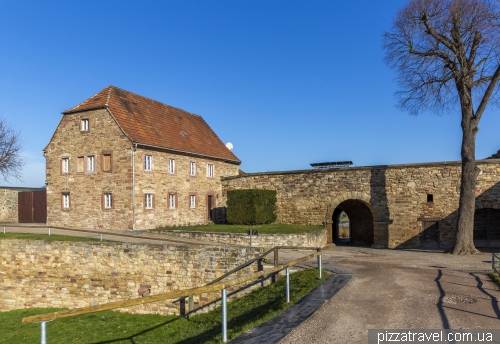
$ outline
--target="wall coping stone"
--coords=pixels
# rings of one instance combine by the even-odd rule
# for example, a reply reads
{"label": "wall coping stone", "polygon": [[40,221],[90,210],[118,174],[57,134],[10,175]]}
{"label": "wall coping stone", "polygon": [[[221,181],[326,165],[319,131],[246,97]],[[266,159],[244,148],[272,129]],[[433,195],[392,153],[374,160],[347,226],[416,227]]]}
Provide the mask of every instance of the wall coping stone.
{"label": "wall coping stone", "polygon": [[[340,171],[365,170],[393,169],[417,167],[425,167],[454,166],[461,165],[461,161],[445,161],[443,162],[433,162],[415,163],[401,164],[381,165],[350,167],[339,168],[321,169],[308,169],[300,170],[278,171],[247,173],[242,175],[221,177],[221,180],[229,180],[250,177],[254,176],[275,175],[314,173],[328,173]],[[483,159],[481,160],[476,160],[476,164],[480,165],[487,164],[500,164],[500,159]]]}

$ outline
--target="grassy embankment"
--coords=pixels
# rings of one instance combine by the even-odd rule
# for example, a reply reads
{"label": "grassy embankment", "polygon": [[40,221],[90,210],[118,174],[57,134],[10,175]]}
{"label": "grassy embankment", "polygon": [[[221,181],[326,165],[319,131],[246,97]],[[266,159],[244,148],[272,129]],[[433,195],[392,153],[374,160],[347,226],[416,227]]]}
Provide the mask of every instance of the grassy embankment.
{"label": "grassy embankment", "polygon": [[246,234],[249,229],[255,229],[259,231],[259,234],[281,234],[302,233],[316,230],[324,228],[323,226],[313,225],[302,225],[280,224],[247,225],[218,224],[214,224],[210,225],[189,226],[171,227],[166,227],[161,229],[168,230],[199,231],[212,232],[244,233]]}
{"label": "grassy embankment", "polygon": [[[221,310],[217,309],[208,313],[193,316],[189,319],[172,316],[165,317],[160,315],[137,315],[108,311],[68,318],[60,319],[47,323],[48,342],[65,344],[70,343],[133,343],[137,344],[158,343],[221,343]],[[287,304],[285,293],[285,278],[281,278],[275,283],[257,290],[237,300],[228,303],[228,340],[233,339],[244,332],[278,315],[301,298],[321,282],[318,278],[318,269],[309,269],[291,274],[290,279],[291,293],[291,302]],[[0,322],[2,326],[2,334],[0,338],[0,342],[9,343],[35,343],[40,341],[40,324],[32,324],[22,325],[21,319],[27,316],[52,312],[59,309],[24,309],[0,313]],[[323,280],[328,276],[323,270]]]}

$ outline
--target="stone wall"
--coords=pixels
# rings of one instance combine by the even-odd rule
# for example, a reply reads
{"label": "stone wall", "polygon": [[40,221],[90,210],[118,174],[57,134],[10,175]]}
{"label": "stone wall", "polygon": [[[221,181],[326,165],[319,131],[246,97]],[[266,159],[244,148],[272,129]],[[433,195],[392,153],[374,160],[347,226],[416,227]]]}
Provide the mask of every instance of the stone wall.
{"label": "stone wall", "polygon": [[[252,247],[256,247],[271,248],[275,246],[290,246],[313,247],[322,247],[326,246],[327,240],[327,232],[324,228],[319,230],[312,231],[305,233],[279,234],[261,234],[252,236]],[[250,246],[250,238],[249,234],[233,233],[207,232],[175,230],[150,230],[149,232],[157,234],[164,234],[168,236],[174,236],[180,238],[186,238],[199,240],[207,242],[212,242],[221,244],[247,246]]]}
{"label": "stone wall", "polygon": [[[213,222],[223,221],[225,214],[225,204],[219,196],[222,192],[220,176],[238,175],[238,165],[218,160],[179,154],[157,149],[142,147],[135,147],[125,135],[107,110],[102,109],[64,115],[45,151],[46,155],[48,219],[48,225],[68,228],[109,229],[115,230],[146,229],[167,226],[202,224],[209,223],[208,197],[212,199],[211,217]],[[80,131],[80,122],[85,119],[89,120],[89,131]],[[168,158],[175,160],[175,173],[168,173]],[[151,156],[151,170],[146,170],[144,160],[146,155]],[[108,209],[105,205],[105,194],[112,195],[112,205]],[[145,204],[146,194],[152,195],[152,206],[149,210]],[[69,159],[69,172],[64,172],[62,168],[63,159]],[[196,162],[196,172],[195,176],[190,176],[190,162]],[[63,205],[63,195],[69,195],[70,204],[66,210]],[[111,154],[111,169],[105,168],[104,159]],[[207,177],[207,164],[213,165],[213,177]],[[79,158],[83,158],[84,166],[83,171],[79,172],[77,167]],[[175,195],[175,206],[171,208],[169,202],[169,195]],[[88,161],[92,156],[94,160],[94,170],[89,170]],[[190,196],[195,196],[194,208],[190,203]]]}
{"label": "stone wall", "polygon": [[[276,211],[278,223],[303,224],[320,224],[326,222],[328,233],[328,241],[332,243],[332,228],[334,211],[338,208],[345,210],[366,207],[368,212],[351,211],[348,215],[352,222],[358,222],[372,232],[371,245],[385,247],[420,247],[420,235],[422,231],[422,220],[434,219],[440,222],[439,236],[442,247],[448,247],[453,245],[460,187],[461,165],[458,161],[437,163],[380,166],[260,173],[252,173],[240,176],[223,178],[223,191],[238,189],[269,189],[277,191]],[[481,170],[476,187],[476,208],[500,208],[500,159],[476,161]]]}
{"label": "stone wall", "polygon": [[0,222],[18,222],[18,190],[7,188],[0,188]]}
{"label": "stone wall", "polygon": [[[124,244],[112,243],[54,242],[0,239],[0,311],[34,307],[58,307],[77,308],[140,297],[144,295],[152,295],[202,286],[248,260],[254,258],[260,251],[256,249],[218,246],[208,247],[173,245]],[[179,303],[174,304],[170,300],[121,309],[128,312],[139,313],[179,314]],[[195,308],[208,304],[219,297],[218,293],[194,296]],[[255,265],[236,273],[233,278],[254,272]]]}

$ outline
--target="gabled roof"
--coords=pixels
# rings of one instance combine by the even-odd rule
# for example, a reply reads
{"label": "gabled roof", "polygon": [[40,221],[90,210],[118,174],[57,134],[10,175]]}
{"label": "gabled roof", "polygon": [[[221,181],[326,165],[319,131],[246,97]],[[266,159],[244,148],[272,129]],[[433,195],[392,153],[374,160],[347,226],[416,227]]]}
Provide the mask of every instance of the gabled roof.
{"label": "gabled roof", "polygon": [[95,109],[103,108],[108,109],[120,127],[132,142],[139,144],[206,156],[218,158],[240,164],[241,162],[224,144],[204,120],[199,116],[145,97],[135,94],[113,86],[108,86],[100,92],[76,106],[63,112],[64,115]]}

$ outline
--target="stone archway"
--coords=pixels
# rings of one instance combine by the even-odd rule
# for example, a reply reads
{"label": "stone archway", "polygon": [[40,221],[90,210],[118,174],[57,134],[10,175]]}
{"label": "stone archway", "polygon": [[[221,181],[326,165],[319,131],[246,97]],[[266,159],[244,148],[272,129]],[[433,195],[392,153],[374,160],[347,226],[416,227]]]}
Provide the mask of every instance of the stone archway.
{"label": "stone archway", "polygon": [[336,223],[336,218],[342,210],[348,215],[350,223],[350,235],[352,244],[357,245],[369,245],[383,247],[387,247],[387,223],[383,212],[377,204],[372,203],[371,197],[365,193],[359,192],[347,192],[335,198],[328,208],[326,215],[327,239],[329,243],[335,242],[336,236],[336,229],[334,228]]}

